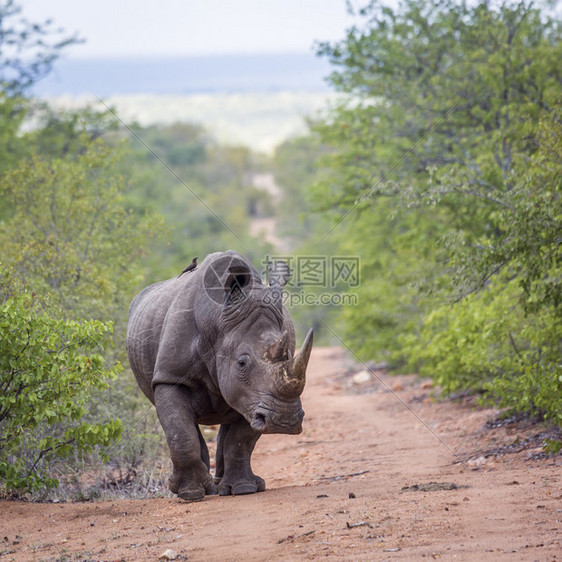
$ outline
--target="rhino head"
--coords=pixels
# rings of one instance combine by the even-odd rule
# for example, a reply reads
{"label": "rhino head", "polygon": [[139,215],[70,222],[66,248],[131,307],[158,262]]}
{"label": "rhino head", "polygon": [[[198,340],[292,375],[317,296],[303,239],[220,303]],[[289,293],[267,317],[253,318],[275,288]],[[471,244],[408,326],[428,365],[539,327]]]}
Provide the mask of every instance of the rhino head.
{"label": "rhino head", "polygon": [[287,268],[286,275],[270,274],[270,286],[264,286],[257,272],[246,259],[233,252],[226,261],[212,265],[213,277],[205,275],[206,292],[211,286],[215,292],[213,299],[220,315],[218,332],[215,338],[216,382],[225,401],[246,419],[253,429],[262,433],[281,433],[296,434],[301,432],[304,414],[300,398],[305,384],[306,370],[312,347],[313,331],[309,331],[300,350],[296,354],[294,328],[288,312],[282,304],[282,290],[289,277]]}

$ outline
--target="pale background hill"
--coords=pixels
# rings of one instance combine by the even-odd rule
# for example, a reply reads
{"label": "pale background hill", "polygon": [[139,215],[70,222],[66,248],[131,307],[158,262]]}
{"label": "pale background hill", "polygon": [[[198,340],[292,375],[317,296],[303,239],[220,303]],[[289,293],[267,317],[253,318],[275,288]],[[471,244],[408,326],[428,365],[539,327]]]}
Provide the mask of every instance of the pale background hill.
{"label": "pale background hill", "polygon": [[261,152],[271,153],[283,140],[306,133],[306,118],[314,116],[338,97],[328,89],[325,80],[330,71],[328,63],[310,53],[277,55],[241,55],[155,58],[146,60],[126,59],[60,60],[55,67],[53,73],[36,85],[35,93],[57,108],[75,108],[91,105],[104,108],[98,100],[113,108],[126,125],[137,123],[144,126],[177,122],[187,122],[202,125],[220,142],[228,144],[241,144]]}
{"label": "pale background hill", "polygon": [[[103,103],[114,109],[121,120],[127,125],[135,123],[145,126],[156,124],[170,124],[176,122],[187,122],[201,125],[222,144],[240,144],[260,152],[271,153],[277,145],[289,138],[303,134],[307,132],[306,117],[313,117],[337,99],[339,95],[328,92],[314,92],[308,91],[298,92],[283,91],[279,92],[255,92],[177,95],[136,94],[126,95],[113,95],[103,99]],[[52,106],[60,108],[76,108],[88,105],[103,109],[103,106],[96,97],[91,95],[71,96],[47,97]]]}

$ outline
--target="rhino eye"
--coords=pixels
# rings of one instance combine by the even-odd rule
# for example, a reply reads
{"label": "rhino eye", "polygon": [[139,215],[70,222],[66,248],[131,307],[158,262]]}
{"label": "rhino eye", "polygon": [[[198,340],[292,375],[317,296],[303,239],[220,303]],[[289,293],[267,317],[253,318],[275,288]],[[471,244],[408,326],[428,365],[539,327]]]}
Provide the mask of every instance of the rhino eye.
{"label": "rhino eye", "polygon": [[240,369],[244,369],[248,366],[250,359],[250,358],[248,354],[243,354],[237,359],[238,366]]}

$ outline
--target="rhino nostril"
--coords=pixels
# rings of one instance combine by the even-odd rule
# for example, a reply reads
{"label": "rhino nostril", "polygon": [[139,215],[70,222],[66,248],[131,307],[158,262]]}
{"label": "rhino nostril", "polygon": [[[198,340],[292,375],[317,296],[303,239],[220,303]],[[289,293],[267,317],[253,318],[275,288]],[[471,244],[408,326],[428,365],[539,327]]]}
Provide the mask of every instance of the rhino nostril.
{"label": "rhino nostril", "polygon": [[255,413],[254,417],[252,421],[251,426],[254,430],[259,431],[264,431],[266,428],[267,423],[266,422],[266,418],[264,414],[260,413]]}

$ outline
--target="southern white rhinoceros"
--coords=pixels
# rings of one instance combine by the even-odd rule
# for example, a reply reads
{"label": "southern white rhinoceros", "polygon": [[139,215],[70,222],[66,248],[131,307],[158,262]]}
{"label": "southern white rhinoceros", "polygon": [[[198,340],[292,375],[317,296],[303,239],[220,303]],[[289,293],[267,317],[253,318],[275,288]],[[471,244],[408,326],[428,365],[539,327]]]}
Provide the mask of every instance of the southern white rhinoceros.
{"label": "southern white rhinoceros", "polygon": [[[141,390],[155,406],[167,439],[173,463],[173,472],[169,484],[171,491],[188,500],[200,500],[207,494],[238,495],[265,490],[264,480],[252,472],[250,458],[256,443],[262,433],[300,434],[304,415],[300,399],[305,383],[305,373],[312,346],[312,329],[307,335],[300,351],[295,355],[295,336],[292,321],[281,300],[282,288],[288,277],[283,275],[271,275],[270,286],[264,286],[258,273],[248,260],[235,251],[210,254],[196,269],[180,276],[147,287],[136,296],[130,307],[127,337],[127,349],[131,366]],[[211,477],[209,454],[198,424],[220,424],[217,446],[215,478]]]}

